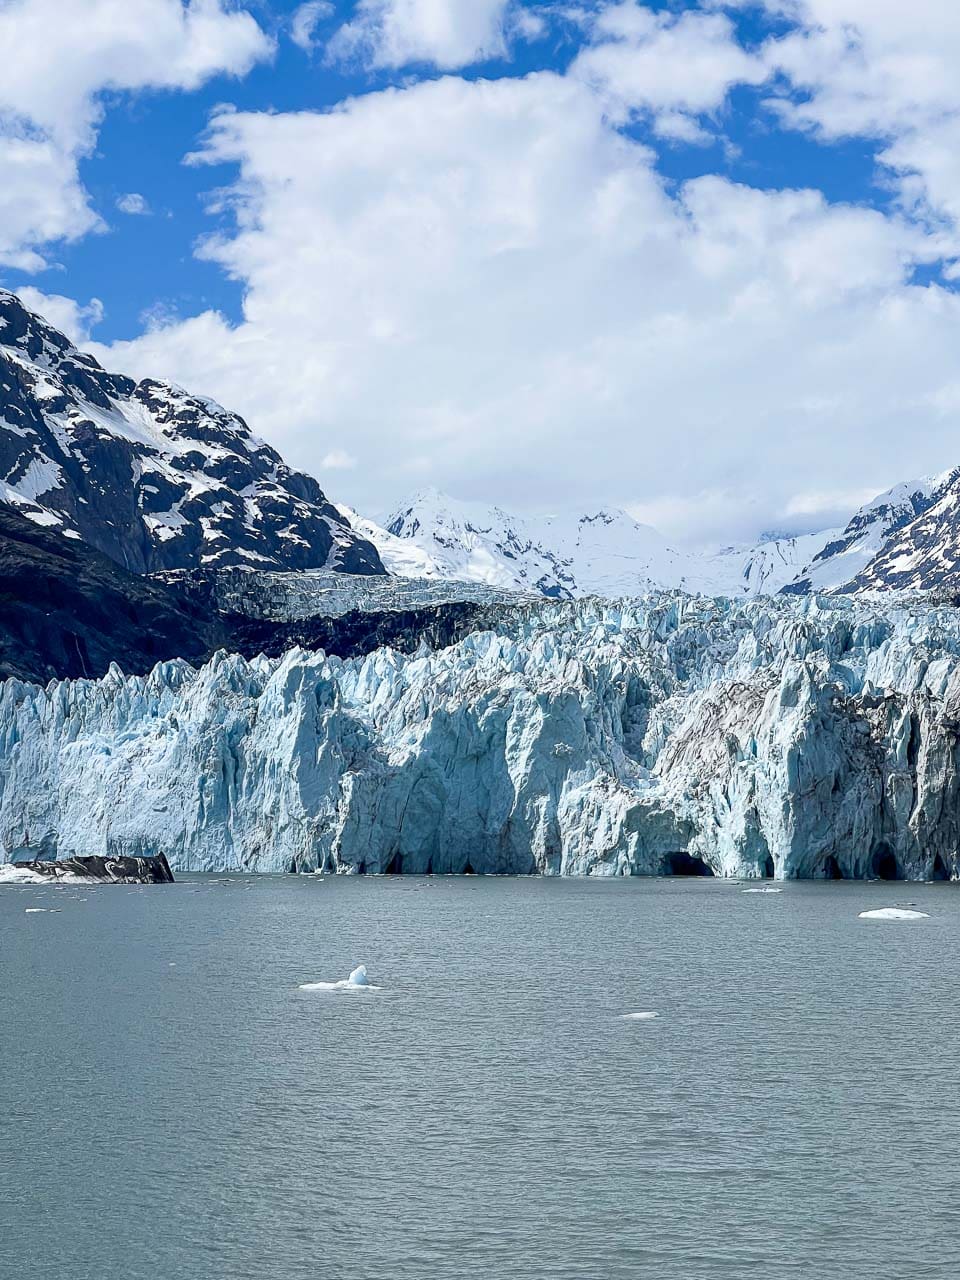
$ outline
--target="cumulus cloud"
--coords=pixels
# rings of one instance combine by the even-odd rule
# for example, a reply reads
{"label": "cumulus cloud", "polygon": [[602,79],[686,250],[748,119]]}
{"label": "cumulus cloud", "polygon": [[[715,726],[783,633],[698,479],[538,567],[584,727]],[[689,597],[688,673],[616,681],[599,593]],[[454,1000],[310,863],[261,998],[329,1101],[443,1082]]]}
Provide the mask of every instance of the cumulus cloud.
{"label": "cumulus cloud", "polygon": [[4,174],[0,187],[0,265],[27,271],[41,270],[46,264],[40,247],[57,240],[75,240],[85,234],[103,227],[102,221],[91,207],[79,179],[76,158],[48,138],[32,135],[28,128],[8,124],[5,132],[0,124],[0,173]]}
{"label": "cumulus cloud", "polygon": [[317,44],[317,32],[319,27],[335,14],[335,6],[328,0],[308,0],[296,9],[290,23],[290,35],[293,42],[306,52],[311,52]]}
{"label": "cumulus cloud", "polygon": [[794,513],[798,527],[815,519],[804,496],[824,489],[878,491],[902,476],[939,468],[957,457],[952,419],[936,406],[955,389],[960,300],[944,289],[912,285],[913,270],[937,252],[920,226],[872,209],[830,203],[817,191],[762,191],[712,175],[667,188],[650,149],[618,130],[585,77],[542,73],[493,81],[449,77],[363,95],[327,113],[222,113],[215,116],[200,159],[238,167],[228,204],[237,221],[201,250],[245,287],[244,320],[234,327],[215,312],[160,325],[140,339],[96,352],[112,367],[175,378],[240,410],[297,464],[316,471],[330,455],[330,439],[347,439],[363,464],[344,476],[335,495],[361,509],[381,509],[426,478],[462,496],[525,506],[614,502],[664,514],[660,522],[672,537],[750,536]]}
{"label": "cumulus cloud", "polygon": [[116,206],[119,211],[129,215],[144,216],[150,214],[150,208],[147,200],[142,194],[132,192],[121,195],[116,201]]}
{"label": "cumulus cloud", "polygon": [[359,0],[354,18],[338,30],[329,43],[328,54],[332,60],[358,61],[368,66],[397,68],[413,64],[427,64],[443,69],[455,69],[505,52],[504,21],[512,0]]}
{"label": "cumulus cloud", "polygon": [[0,91],[0,167],[4,176],[0,197],[0,264],[36,271],[44,265],[43,247],[55,241],[70,241],[102,226],[78,175],[78,162],[94,148],[104,92],[145,89],[194,89],[216,73],[242,74],[269,53],[272,45],[251,16],[217,0],[88,0],[83,4],[65,4],[60,0],[10,0],[0,7],[0,47],[4,52]]}
{"label": "cumulus cloud", "polygon": [[65,334],[75,344],[82,344],[89,340],[92,329],[104,318],[104,307],[99,298],[93,298],[84,306],[74,300],[61,295],[45,293],[31,286],[24,286],[17,290],[18,295],[26,306],[41,315],[51,324]]}
{"label": "cumulus cloud", "polygon": [[768,78],[770,70],[757,55],[744,50],[738,42],[730,19],[722,14],[689,10],[678,14],[667,11],[654,11],[634,0],[626,0],[602,9],[591,26],[592,44],[579,54],[572,71],[589,83],[603,96],[608,111],[622,119],[638,113],[651,113],[662,120],[660,131],[680,140],[684,126],[691,141],[700,141],[699,129],[692,117],[715,110],[723,104],[731,87],[738,84],[759,84]]}
{"label": "cumulus cloud", "polygon": [[915,0],[911,5],[854,0],[762,0],[770,11],[793,21],[792,30],[765,45],[764,58],[771,70],[783,77],[790,91],[773,102],[784,124],[809,130],[824,140],[865,137],[886,143],[878,157],[898,182],[905,203],[921,213],[924,208],[955,223],[960,221],[960,126],[960,7],[952,0]]}

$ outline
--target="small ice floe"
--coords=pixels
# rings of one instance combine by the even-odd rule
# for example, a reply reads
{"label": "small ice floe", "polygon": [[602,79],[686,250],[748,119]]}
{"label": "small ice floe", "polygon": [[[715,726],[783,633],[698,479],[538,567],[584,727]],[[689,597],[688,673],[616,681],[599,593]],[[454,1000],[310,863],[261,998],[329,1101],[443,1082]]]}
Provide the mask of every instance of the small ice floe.
{"label": "small ice floe", "polygon": [[929,918],[928,913],[902,908],[889,907],[864,911],[859,914],[858,919],[889,920],[916,920]]}
{"label": "small ice floe", "polygon": [[25,908],[25,914],[46,913],[48,909],[44,908]]}
{"label": "small ice floe", "polygon": [[361,965],[352,971],[347,979],[331,982],[321,982],[300,984],[299,989],[306,991],[324,991],[328,992],[351,991],[378,991],[382,989],[370,983],[365,966]]}
{"label": "small ice floe", "polygon": [[752,894],[779,894],[783,892],[782,888],[770,886],[762,886],[749,888],[742,890],[743,893]]}
{"label": "small ice floe", "polygon": [[639,1021],[646,1021],[658,1018],[658,1013],[653,1011],[642,1011],[640,1012],[633,1012],[620,1015],[620,1020]]}

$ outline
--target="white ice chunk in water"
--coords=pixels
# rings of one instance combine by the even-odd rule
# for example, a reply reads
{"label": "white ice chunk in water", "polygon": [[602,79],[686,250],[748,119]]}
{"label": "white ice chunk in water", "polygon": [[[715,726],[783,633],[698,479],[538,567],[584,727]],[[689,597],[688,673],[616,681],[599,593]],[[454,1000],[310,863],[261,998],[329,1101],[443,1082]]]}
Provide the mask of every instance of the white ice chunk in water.
{"label": "white ice chunk in water", "polygon": [[331,982],[320,982],[300,984],[299,989],[306,991],[378,991],[382,989],[370,983],[365,966],[360,964],[352,971],[347,979]]}
{"label": "white ice chunk in water", "polygon": [[858,918],[862,919],[889,920],[914,920],[930,918],[927,913],[901,908],[892,908],[888,907],[860,912]]}
{"label": "white ice chunk in water", "polygon": [[743,893],[752,894],[778,894],[784,891],[780,888],[768,886],[763,886],[761,887],[755,887],[742,890]]}
{"label": "white ice chunk in water", "polygon": [[634,1012],[620,1015],[620,1020],[645,1021],[655,1019],[659,1016],[657,1012],[651,1011],[643,1011],[641,1012]]}

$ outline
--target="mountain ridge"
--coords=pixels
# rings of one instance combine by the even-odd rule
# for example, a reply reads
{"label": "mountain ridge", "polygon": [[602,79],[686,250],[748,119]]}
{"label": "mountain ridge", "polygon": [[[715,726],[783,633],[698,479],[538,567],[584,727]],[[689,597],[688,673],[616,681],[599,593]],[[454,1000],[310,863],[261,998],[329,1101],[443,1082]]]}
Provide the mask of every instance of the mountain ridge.
{"label": "mountain ridge", "polygon": [[275,450],[252,433],[244,420],[207,397],[194,395],[171,383],[110,373],[8,291],[0,289],[0,501],[17,506],[34,523],[56,527],[67,537],[79,537],[123,567],[139,573],[214,565],[246,564],[284,569],[323,568],[360,573],[384,572],[373,545],[357,536],[314,479],[287,466]]}

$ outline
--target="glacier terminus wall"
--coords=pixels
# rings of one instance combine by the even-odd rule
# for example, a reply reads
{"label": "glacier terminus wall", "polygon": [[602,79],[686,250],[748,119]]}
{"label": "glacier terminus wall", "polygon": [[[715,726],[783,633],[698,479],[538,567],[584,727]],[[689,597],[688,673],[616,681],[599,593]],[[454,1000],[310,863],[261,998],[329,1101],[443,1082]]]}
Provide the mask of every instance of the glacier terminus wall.
{"label": "glacier terminus wall", "polygon": [[960,615],[954,609],[907,601],[880,607],[850,599],[784,598],[731,601],[662,594],[618,604],[596,600],[520,605],[496,630],[478,633],[447,649],[405,656],[386,648],[350,662],[296,649],[276,661],[219,654],[198,671],[183,661],[163,662],[147,676],[52,682],[45,688],[9,679],[0,689],[0,857],[166,854],[175,870],[207,870],[612,875],[693,872],[726,876],[956,878],[960,873]]}

